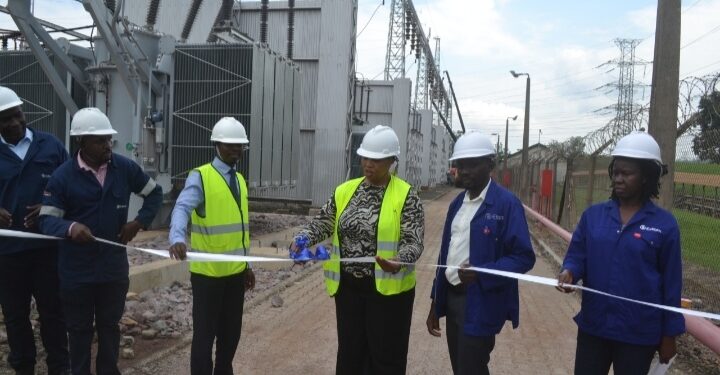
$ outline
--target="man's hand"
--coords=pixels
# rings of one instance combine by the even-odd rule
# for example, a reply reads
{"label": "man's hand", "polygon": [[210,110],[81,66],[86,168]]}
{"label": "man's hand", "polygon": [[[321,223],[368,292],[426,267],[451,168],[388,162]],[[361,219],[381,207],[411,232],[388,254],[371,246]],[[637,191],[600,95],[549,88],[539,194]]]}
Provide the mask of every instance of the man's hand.
{"label": "man's hand", "polygon": [[677,352],[676,343],[675,337],[663,336],[660,345],[658,349],[658,353],[659,359],[661,364],[666,364],[675,356]]}
{"label": "man's hand", "polygon": [[187,247],[185,243],[181,242],[177,242],[170,246],[169,250],[169,254],[171,259],[181,260],[185,260],[186,259]]}
{"label": "man's hand", "polygon": [[119,235],[118,236],[120,243],[126,244],[134,238],[142,227],[142,225],[138,220],[134,220],[127,223],[122,227]]}
{"label": "man's hand", "polygon": [[565,293],[571,293],[576,289],[564,286],[565,285],[572,285],[574,280],[572,272],[568,269],[564,269],[558,276],[558,284],[555,289]]}
{"label": "man's hand", "polygon": [[399,272],[402,266],[401,264],[395,263],[396,259],[396,258],[385,259],[380,257],[381,256],[377,256],[375,257],[376,261],[383,271],[395,274],[395,273]]}
{"label": "man's hand", "polygon": [[461,264],[461,268],[458,271],[458,275],[460,279],[462,284],[467,285],[474,283],[477,279],[477,273],[474,271],[466,268],[471,267],[471,265],[467,263],[462,265]]}
{"label": "man's hand", "polygon": [[426,323],[428,331],[431,335],[437,337],[441,337],[441,330],[439,324],[439,320],[435,312],[435,304],[434,299],[431,304]]}
{"label": "man's hand", "polygon": [[76,221],[72,226],[70,234],[70,239],[74,242],[83,244],[95,241],[95,239],[90,230],[87,226]]}
{"label": "man's hand", "polygon": [[0,228],[8,228],[12,226],[12,215],[8,211],[3,208],[0,208]]}
{"label": "man's hand", "polygon": [[255,277],[254,273],[252,269],[248,268],[246,271],[246,274],[244,279],[245,289],[246,291],[254,289],[255,285]]}
{"label": "man's hand", "polygon": [[24,226],[29,229],[34,228],[37,224],[37,219],[39,215],[40,210],[42,206],[43,205],[39,204],[34,205],[25,207],[29,212],[24,218]]}

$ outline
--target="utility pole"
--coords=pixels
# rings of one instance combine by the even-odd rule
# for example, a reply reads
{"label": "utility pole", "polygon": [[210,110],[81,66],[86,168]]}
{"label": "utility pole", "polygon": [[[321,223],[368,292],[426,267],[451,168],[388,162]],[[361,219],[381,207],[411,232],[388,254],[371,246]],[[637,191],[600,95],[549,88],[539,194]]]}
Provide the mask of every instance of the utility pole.
{"label": "utility pole", "polygon": [[660,192],[659,204],[666,209],[672,208],[673,204],[674,182],[674,169],[676,149],[677,120],[680,47],[681,25],[681,0],[659,0],[657,12],[652,83],[649,120],[649,132],[659,143],[663,161],[668,167],[668,173],[664,180],[664,185]]}

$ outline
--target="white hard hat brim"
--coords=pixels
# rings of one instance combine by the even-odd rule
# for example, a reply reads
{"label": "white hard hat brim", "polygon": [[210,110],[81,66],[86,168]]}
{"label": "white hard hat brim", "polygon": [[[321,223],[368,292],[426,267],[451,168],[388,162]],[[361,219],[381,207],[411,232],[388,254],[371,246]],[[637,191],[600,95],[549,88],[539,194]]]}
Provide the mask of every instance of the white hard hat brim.
{"label": "white hard hat brim", "polygon": [[211,137],[211,142],[215,142],[229,144],[249,144],[249,140],[248,139],[238,138],[221,138]]}
{"label": "white hard hat brim", "polygon": [[384,159],[392,157],[397,157],[400,155],[394,154],[389,154],[374,152],[366,150],[359,148],[356,153],[360,156],[365,158],[374,159]]}
{"label": "white hard hat brim", "polygon": [[113,129],[109,129],[105,130],[98,130],[86,132],[73,132],[71,131],[70,135],[73,136],[77,136],[96,135],[100,136],[109,135],[114,135],[119,133]]}
{"label": "white hard hat brim", "polygon": [[453,155],[447,160],[452,161],[462,159],[478,158],[483,157],[494,157],[495,155],[494,153],[472,152],[473,153],[469,153],[455,154]]}
{"label": "white hard hat brim", "polygon": [[16,101],[14,101],[1,106],[0,107],[0,112],[16,107],[20,106],[24,103],[20,100]]}

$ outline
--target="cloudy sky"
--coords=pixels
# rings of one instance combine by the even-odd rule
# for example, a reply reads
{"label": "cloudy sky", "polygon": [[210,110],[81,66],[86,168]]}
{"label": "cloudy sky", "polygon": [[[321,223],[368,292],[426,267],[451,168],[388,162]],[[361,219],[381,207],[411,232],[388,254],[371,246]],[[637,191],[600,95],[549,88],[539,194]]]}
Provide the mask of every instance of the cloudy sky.
{"label": "cloudy sky", "polygon": [[[535,144],[542,129],[540,140],[545,143],[552,139],[561,140],[574,135],[584,135],[606,124],[613,115],[596,110],[617,103],[617,93],[596,88],[617,81],[617,70],[612,70],[612,64],[600,66],[619,58],[619,50],[612,41],[617,38],[641,39],[636,51],[636,59],[649,63],[637,67],[635,77],[639,84],[650,85],[657,1],[643,0],[608,0],[600,1],[556,0],[550,1],[516,0],[413,0],[426,32],[440,38],[440,68],[450,72],[466,126],[479,129],[487,133],[500,133],[504,139],[505,118],[509,116],[520,116],[510,125],[509,142],[511,152],[521,146],[525,95],[525,78],[512,78],[508,70],[530,73],[532,80],[531,92],[530,143]],[[720,71],[720,0],[687,0],[683,2],[680,77],[699,76]],[[359,0],[358,29],[358,76],[370,79],[382,79],[383,75],[389,20],[390,0]],[[37,17],[68,27],[89,24],[89,17],[75,0],[36,0],[35,9]],[[416,62],[413,54],[407,57],[408,76],[414,80]],[[639,102],[648,102],[650,89],[638,89],[634,95]],[[15,28],[8,17],[0,13],[0,28]],[[456,116],[453,123],[459,129],[459,122]],[[7,0],[0,0],[0,4],[6,5]]]}

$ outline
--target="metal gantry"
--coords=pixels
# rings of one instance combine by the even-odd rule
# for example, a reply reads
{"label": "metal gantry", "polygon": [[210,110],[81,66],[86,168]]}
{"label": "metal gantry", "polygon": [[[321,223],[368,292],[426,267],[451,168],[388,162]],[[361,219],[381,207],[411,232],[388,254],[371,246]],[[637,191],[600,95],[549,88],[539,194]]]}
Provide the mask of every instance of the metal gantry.
{"label": "metal gantry", "polygon": [[384,79],[388,81],[398,78],[405,78],[405,58],[406,34],[405,30],[406,24],[405,6],[406,0],[392,0],[390,16],[390,24],[388,33],[385,72]]}
{"label": "metal gantry", "polygon": [[424,31],[412,0],[393,0],[391,4],[390,24],[388,34],[385,73],[385,80],[392,80],[398,78],[405,78],[406,46],[408,39],[411,43],[411,51],[415,54],[418,64],[417,78],[415,84],[414,108],[418,110],[434,108],[437,118],[445,118],[442,122],[450,133],[452,133],[451,121],[452,117],[451,103],[440,72],[438,56],[439,52],[439,38],[436,38],[435,54],[430,45],[429,40]]}

